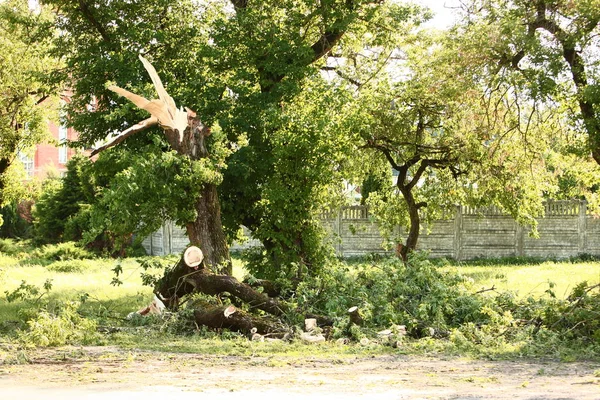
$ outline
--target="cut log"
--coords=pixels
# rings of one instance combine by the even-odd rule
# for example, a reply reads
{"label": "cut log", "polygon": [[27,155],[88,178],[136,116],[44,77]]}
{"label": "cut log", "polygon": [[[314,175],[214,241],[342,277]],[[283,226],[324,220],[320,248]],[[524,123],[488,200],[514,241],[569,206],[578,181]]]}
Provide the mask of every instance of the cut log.
{"label": "cut log", "polygon": [[264,317],[256,317],[237,309],[233,312],[234,306],[227,306],[202,305],[194,310],[194,314],[195,322],[200,325],[215,329],[220,329],[224,328],[245,333],[249,335],[268,335],[272,337],[284,337],[288,330],[284,325],[277,321]]}
{"label": "cut log", "polygon": [[185,251],[183,255],[183,261],[189,268],[199,269],[204,259],[204,256],[200,248],[193,246],[189,246]]}
{"label": "cut log", "polygon": [[317,320],[314,318],[309,318],[305,319],[305,332],[310,332],[316,329],[317,327]]}
{"label": "cut log", "polygon": [[206,270],[199,270],[196,272],[188,275],[184,280],[189,283],[199,292],[210,295],[218,295],[226,292],[231,294],[252,307],[262,310],[275,316],[281,316],[287,308],[278,301],[256,291],[248,285],[238,281],[236,278],[228,275],[220,275],[214,274]]}
{"label": "cut log", "polygon": [[359,308],[356,306],[354,306],[350,308],[349,307],[348,312],[351,324],[361,325],[363,321],[363,319],[359,312]]}

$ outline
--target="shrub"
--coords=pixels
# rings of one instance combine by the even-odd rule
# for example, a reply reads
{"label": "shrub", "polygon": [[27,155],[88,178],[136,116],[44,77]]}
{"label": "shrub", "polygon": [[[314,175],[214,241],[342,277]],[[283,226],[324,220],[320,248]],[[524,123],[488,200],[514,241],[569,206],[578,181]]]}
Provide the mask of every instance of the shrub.
{"label": "shrub", "polygon": [[57,261],[50,264],[46,267],[49,270],[57,272],[70,273],[79,273],[83,272],[89,268],[89,263],[85,261],[81,260],[63,260],[61,261]]}
{"label": "shrub", "polygon": [[67,242],[51,245],[46,245],[34,250],[31,258],[51,261],[76,260],[93,258],[95,256],[91,252],[78,246],[73,242]]}
{"label": "shrub", "polygon": [[66,344],[76,345],[97,343],[99,336],[97,332],[97,325],[95,321],[80,316],[77,312],[77,303],[69,302],[60,307],[55,314],[43,309],[36,317],[28,321],[28,330],[19,334],[19,339],[23,344],[44,347],[68,345]]}
{"label": "shrub", "polygon": [[21,252],[22,248],[19,244],[12,239],[8,239],[0,238],[0,253],[2,253],[9,256],[15,256],[19,254]]}

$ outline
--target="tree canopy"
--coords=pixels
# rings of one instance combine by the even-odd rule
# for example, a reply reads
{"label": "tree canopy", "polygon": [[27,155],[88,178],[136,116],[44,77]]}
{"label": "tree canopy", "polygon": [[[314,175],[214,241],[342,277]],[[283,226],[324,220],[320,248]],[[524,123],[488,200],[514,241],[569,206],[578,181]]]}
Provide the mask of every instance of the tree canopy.
{"label": "tree canopy", "polygon": [[[100,194],[109,200],[104,211],[122,218],[98,218],[108,223],[149,231],[164,217],[174,218],[181,226],[197,216],[193,199],[199,187],[209,182],[218,185],[225,226],[233,239],[240,225],[246,225],[265,245],[264,261],[281,266],[302,265],[305,270],[316,266],[323,249],[315,235],[320,231],[315,216],[341,182],[341,152],[353,150],[351,146],[344,147],[344,133],[335,123],[345,97],[334,82],[323,80],[321,69],[329,66],[329,60],[353,49],[361,49],[384,42],[391,28],[406,25],[422,11],[419,7],[369,1],[338,1],[324,2],[308,0],[284,2],[210,1],[199,3],[188,1],[109,1],[92,4],[51,0],[44,2],[57,12],[57,27],[63,34],[57,38],[57,53],[64,58],[67,68],[55,78],[70,80],[75,95],[70,106],[71,123],[81,134],[81,140],[90,143],[105,137],[107,132],[120,131],[147,117],[106,90],[107,82],[152,99],[150,87],[137,58],[141,53],[154,65],[171,97],[198,113],[204,124],[215,127],[207,146],[222,156],[192,162],[173,156],[168,144],[155,131],[125,140],[120,151],[126,151],[132,164],[117,175],[114,185]],[[144,210],[131,215],[119,214],[122,209]]]}
{"label": "tree canopy", "polygon": [[35,145],[48,137],[47,121],[49,116],[57,117],[56,113],[58,92],[56,87],[46,82],[46,76],[58,68],[59,62],[48,53],[51,47],[52,32],[51,25],[52,19],[49,13],[30,10],[27,1],[10,0],[0,3],[0,46],[1,50],[0,63],[0,85],[2,89],[0,95],[0,205],[23,196],[23,174],[18,172],[20,165],[14,162],[20,154],[28,155]]}
{"label": "tree canopy", "polygon": [[529,1],[511,0],[485,1],[474,0],[465,3],[463,23],[456,28],[465,34],[465,44],[477,50],[477,56],[472,59],[473,63],[487,65],[489,74],[495,78],[488,81],[489,87],[494,88],[502,82],[507,83],[540,106],[563,112],[563,118],[580,132],[586,134],[587,140],[581,150],[592,154],[596,162],[600,164],[600,97],[598,87],[598,67],[600,59],[597,51],[600,15],[600,2],[596,0],[569,1],[565,0],[554,1],[542,0]]}

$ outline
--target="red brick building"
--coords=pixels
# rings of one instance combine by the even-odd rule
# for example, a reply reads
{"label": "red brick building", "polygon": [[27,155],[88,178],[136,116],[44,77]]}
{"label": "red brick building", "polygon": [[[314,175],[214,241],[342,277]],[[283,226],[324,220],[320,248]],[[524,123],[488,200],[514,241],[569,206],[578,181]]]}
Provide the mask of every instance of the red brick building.
{"label": "red brick building", "polygon": [[[29,176],[42,179],[46,177],[49,173],[57,173],[62,176],[66,171],[66,164],[77,152],[77,150],[67,147],[66,142],[69,141],[77,140],[78,134],[73,128],[69,128],[60,125],[55,122],[49,122],[48,127],[50,133],[53,140],[51,143],[42,143],[37,145],[34,155],[30,157],[23,155],[19,157],[25,168]],[[61,100],[61,104],[64,104],[64,100]]]}

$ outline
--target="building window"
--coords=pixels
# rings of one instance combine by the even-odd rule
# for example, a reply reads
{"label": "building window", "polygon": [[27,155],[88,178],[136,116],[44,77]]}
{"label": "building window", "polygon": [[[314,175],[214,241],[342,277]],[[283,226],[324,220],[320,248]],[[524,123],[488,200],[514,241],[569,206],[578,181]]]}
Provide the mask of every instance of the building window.
{"label": "building window", "polygon": [[29,177],[33,177],[35,168],[34,161],[32,158],[27,155],[23,153],[19,152],[18,157],[19,159],[22,163],[26,172]]}
{"label": "building window", "polygon": [[67,142],[67,129],[65,126],[61,125],[59,128],[58,132],[59,148],[58,162],[61,164],[66,164],[67,162],[67,150],[68,150],[66,142]]}

